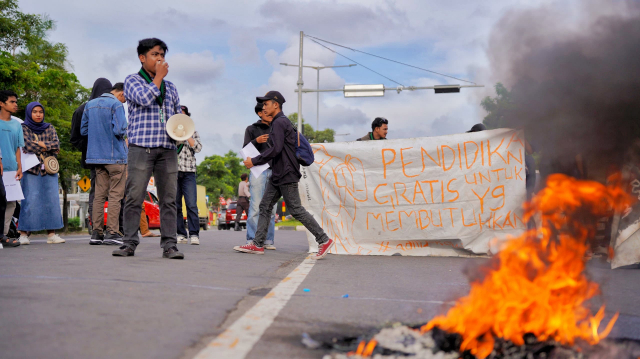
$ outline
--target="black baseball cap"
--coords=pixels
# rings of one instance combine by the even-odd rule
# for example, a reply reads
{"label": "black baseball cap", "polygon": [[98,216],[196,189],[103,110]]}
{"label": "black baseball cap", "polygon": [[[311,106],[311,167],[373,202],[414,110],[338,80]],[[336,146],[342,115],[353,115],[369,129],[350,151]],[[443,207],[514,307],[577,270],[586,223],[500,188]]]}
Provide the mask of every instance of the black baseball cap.
{"label": "black baseball cap", "polygon": [[485,125],[481,123],[480,123],[473,125],[473,126],[470,131],[465,131],[468,133],[473,132],[477,132],[484,131],[487,129]]}
{"label": "black baseball cap", "polygon": [[257,102],[262,103],[269,100],[273,100],[277,102],[281,105],[286,102],[283,96],[277,91],[269,91],[262,97],[256,97]]}

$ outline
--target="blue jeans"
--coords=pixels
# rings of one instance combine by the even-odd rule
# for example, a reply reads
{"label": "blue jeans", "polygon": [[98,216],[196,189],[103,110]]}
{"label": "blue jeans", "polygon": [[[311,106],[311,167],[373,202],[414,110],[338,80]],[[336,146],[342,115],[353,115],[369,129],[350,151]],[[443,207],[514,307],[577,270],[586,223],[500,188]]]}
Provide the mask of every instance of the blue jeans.
{"label": "blue jeans", "polygon": [[178,175],[176,202],[177,212],[177,233],[187,238],[187,233],[185,228],[182,207],[182,199],[184,195],[185,204],[187,208],[187,219],[189,232],[189,236],[199,236],[199,232],[200,228],[198,215],[197,200],[196,172],[184,172],[180,171]]}
{"label": "blue jeans", "polygon": [[[258,178],[254,177],[252,173],[250,176],[250,205],[247,217],[247,235],[246,237],[247,243],[253,242],[257,231],[259,215],[259,206],[265,192],[267,184],[270,180],[272,175],[272,170],[269,168],[262,173]],[[268,229],[267,237],[265,243],[270,245],[274,244],[275,221],[276,205],[274,207]]]}

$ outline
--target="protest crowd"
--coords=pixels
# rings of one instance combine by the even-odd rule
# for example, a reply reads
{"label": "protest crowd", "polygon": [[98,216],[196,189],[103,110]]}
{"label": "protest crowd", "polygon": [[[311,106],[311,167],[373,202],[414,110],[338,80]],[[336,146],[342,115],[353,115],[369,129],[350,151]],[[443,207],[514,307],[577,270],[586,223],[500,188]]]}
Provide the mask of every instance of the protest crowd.
{"label": "protest crowd", "polygon": [[[114,84],[104,78],[95,80],[89,101],[77,108],[73,115],[71,129],[71,143],[82,153],[81,166],[90,171],[89,219],[92,226],[91,245],[115,245],[112,256],[123,257],[133,256],[140,241],[138,233],[144,237],[157,236],[149,230],[143,204],[150,178],[155,177],[160,209],[160,243],[163,258],[184,259],[184,254],[177,249],[177,244],[200,244],[196,183],[196,155],[204,147],[196,130],[184,141],[175,141],[165,128],[168,120],[178,114],[191,116],[187,107],[181,104],[177,87],[165,78],[169,72],[169,65],[164,60],[169,47],[156,37],[138,41],[137,53],[141,66],[139,71]],[[259,120],[246,127],[243,149],[251,147],[256,155],[243,157],[246,168],[268,165],[266,169],[242,175],[238,185],[235,231],[241,230],[240,222],[243,212],[247,214],[246,243],[233,248],[239,252],[264,255],[264,250],[275,250],[275,219],[276,205],[281,197],[285,199],[290,214],[307,228],[318,244],[317,259],[323,258],[335,243],[302,204],[298,187],[301,176],[300,165],[307,166],[314,162],[311,146],[297,131],[283,112],[284,98],[279,91],[270,91],[264,96],[256,98],[255,113]],[[14,116],[18,110],[18,95],[10,90],[1,90],[0,95],[0,171],[16,173],[10,180],[19,182],[24,199],[16,200],[5,191],[5,183],[0,184],[0,213],[5,214],[0,224],[1,244],[7,248],[30,244],[30,234],[40,231],[47,231],[47,244],[61,244],[66,242],[56,233],[63,225],[58,193],[58,163],[56,158],[61,148],[56,130],[47,120],[45,106],[37,102],[27,104],[23,122]],[[371,124],[371,131],[356,141],[373,141],[386,140],[390,122],[384,117],[376,117]],[[535,164],[528,142],[525,156],[527,197],[531,197],[535,184]],[[19,219],[19,238],[7,238],[13,216]],[[484,125],[477,123],[469,132],[484,131]],[[186,225],[183,219],[183,198],[186,208]]]}
{"label": "protest crowd", "polygon": [[[180,103],[179,92],[173,83],[165,79],[170,67],[164,60],[169,47],[156,37],[140,40],[136,51],[142,66],[139,71],[114,84],[102,77],[95,81],[89,100],[74,111],[71,127],[71,143],[82,153],[81,166],[91,172],[91,186],[89,198],[89,214],[92,225],[91,245],[114,245],[119,247],[111,253],[117,257],[133,256],[140,241],[138,231],[144,237],[155,236],[148,229],[143,204],[150,178],[155,177],[160,208],[160,243],[163,258],[184,259],[184,254],[178,250],[177,243],[199,245],[199,221],[196,200],[196,154],[202,150],[202,144],[197,131],[183,141],[176,141],[165,131],[166,123],[175,114],[191,115],[188,108]],[[55,231],[64,228],[58,193],[58,177],[60,144],[55,127],[45,120],[47,109],[39,101],[27,104],[23,121],[16,117],[18,110],[18,96],[13,90],[1,89],[0,97],[0,173],[11,173],[8,183],[0,182],[0,211],[4,216],[0,222],[0,244],[5,248],[29,245],[32,232],[46,231],[48,244],[66,243]],[[244,174],[239,186],[239,211],[236,221],[236,230],[243,211],[248,212],[247,244],[233,248],[240,252],[263,254],[264,248],[274,249],[274,222],[275,206],[280,197],[285,197],[293,216],[305,225],[316,237],[319,247],[316,258],[322,259],[334,243],[301,204],[297,186],[300,177],[295,130],[281,110],[285,100],[279,92],[271,91],[266,96],[257,98],[256,113],[261,119],[246,129],[245,144],[252,143],[261,154],[244,160],[247,168],[268,163],[271,168],[256,178]],[[7,238],[14,215],[18,220],[19,238]],[[182,200],[186,204],[187,222],[186,227],[182,214]],[[313,157],[310,146],[306,143],[306,155]]]}

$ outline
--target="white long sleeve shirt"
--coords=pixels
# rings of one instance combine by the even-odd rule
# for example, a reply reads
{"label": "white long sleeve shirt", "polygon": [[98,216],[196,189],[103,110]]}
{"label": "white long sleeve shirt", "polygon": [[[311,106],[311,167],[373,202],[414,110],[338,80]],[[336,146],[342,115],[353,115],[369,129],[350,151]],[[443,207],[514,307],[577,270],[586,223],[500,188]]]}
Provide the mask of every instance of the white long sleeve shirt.
{"label": "white long sleeve shirt", "polygon": [[241,181],[238,188],[238,196],[241,197],[250,197],[250,195],[248,183],[247,181]]}

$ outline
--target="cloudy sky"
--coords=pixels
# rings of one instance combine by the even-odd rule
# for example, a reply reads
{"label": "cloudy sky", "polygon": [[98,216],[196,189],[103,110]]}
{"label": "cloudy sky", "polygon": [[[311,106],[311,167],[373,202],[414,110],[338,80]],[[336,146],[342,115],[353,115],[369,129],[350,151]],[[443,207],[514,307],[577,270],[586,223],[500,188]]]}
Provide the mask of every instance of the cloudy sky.
{"label": "cloudy sky", "polygon": [[[50,40],[67,44],[70,63],[83,86],[91,87],[97,77],[107,77],[113,82],[123,81],[126,75],[137,72],[140,66],[136,54],[137,40],[148,37],[159,37],[168,44],[169,79],[177,85],[182,103],[189,107],[205,146],[199,160],[206,155],[240,150],[245,127],[257,120],[254,111],[255,97],[276,89],[286,97],[285,115],[297,111],[297,68],[279,66],[281,62],[298,64],[299,31],[316,37],[485,85],[485,88],[464,89],[458,94],[435,94],[431,91],[389,92],[382,98],[344,98],[341,92],[321,94],[320,111],[320,129],[329,127],[344,135],[335,138],[340,141],[353,140],[366,134],[374,117],[383,116],[390,120],[389,138],[400,138],[443,135],[465,131],[485,116],[480,104],[482,97],[493,94],[493,85],[500,79],[493,75],[486,51],[492,27],[510,11],[547,5],[567,13],[567,20],[579,0],[494,0],[490,1],[460,0],[438,1],[412,0],[316,0],[304,1],[258,0],[215,1],[207,0],[121,0],[99,1],[73,0],[20,0],[21,10],[31,13],[46,13],[57,22],[57,29],[50,34]],[[329,45],[339,52],[406,86],[417,85],[460,84],[460,81],[409,68]],[[343,69],[326,69],[321,71],[320,88],[340,88],[346,84],[383,84],[393,88],[397,84],[357,66]],[[351,62],[306,39],[304,43],[304,65],[345,65]],[[316,94],[304,94],[303,99],[303,118],[316,127]],[[306,69],[304,73],[305,88],[316,88],[316,70]]]}

